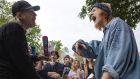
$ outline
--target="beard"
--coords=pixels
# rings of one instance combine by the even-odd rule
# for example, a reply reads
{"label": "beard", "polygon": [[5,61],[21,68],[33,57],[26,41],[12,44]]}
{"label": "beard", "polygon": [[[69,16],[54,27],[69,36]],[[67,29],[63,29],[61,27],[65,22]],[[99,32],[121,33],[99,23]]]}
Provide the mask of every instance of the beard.
{"label": "beard", "polygon": [[102,30],[103,26],[103,22],[102,19],[97,19],[95,24],[95,28],[99,30]]}
{"label": "beard", "polygon": [[104,26],[104,22],[105,16],[108,16],[104,13],[106,12],[102,12],[97,15],[99,16],[95,16],[96,19],[93,18],[95,22],[95,28],[99,30],[103,30],[102,29]]}

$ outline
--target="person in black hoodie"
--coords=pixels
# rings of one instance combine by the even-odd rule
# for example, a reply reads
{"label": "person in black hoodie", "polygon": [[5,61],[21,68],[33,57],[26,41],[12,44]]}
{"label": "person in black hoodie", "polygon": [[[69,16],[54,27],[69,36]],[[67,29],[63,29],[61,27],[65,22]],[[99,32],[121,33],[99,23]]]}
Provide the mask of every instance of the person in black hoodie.
{"label": "person in black hoodie", "polygon": [[36,11],[40,9],[40,7],[38,6],[33,6],[26,1],[25,1],[21,0],[23,1],[18,1],[13,4],[12,7],[12,14],[14,18],[13,20],[5,24],[0,27],[0,79],[41,79],[41,78],[36,72],[34,68],[30,56],[29,58],[28,47],[27,42],[25,34],[27,29],[35,26],[36,13],[33,11]]}

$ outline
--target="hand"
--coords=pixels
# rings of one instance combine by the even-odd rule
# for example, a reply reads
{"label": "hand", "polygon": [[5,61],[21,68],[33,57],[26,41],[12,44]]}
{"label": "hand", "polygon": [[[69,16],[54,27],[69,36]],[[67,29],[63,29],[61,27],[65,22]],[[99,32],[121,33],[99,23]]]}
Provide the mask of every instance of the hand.
{"label": "hand", "polygon": [[81,44],[77,42],[75,45],[76,51],[77,54],[81,56],[81,52],[80,49],[85,48],[87,47],[83,44]]}
{"label": "hand", "polygon": [[58,74],[55,72],[48,72],[48,76],[50,77],[54,75],[54,74]]}
{"label": "hand", "polygon": [[55,78],[60,78],[61,77],[60,74],[56,73],[57,74],[54,74],[50,77]]}
{"label": "hand", "polygon": [[107,72],[103,72],[102,78],[100,79],[112,79],[109,73]]}

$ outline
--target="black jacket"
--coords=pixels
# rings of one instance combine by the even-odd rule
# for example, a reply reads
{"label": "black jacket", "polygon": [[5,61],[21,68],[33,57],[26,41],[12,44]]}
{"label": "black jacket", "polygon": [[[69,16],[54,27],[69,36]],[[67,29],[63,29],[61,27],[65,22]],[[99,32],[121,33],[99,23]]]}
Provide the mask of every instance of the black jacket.
{"label": "black jacket", "polygon": [[44,78],[45,79],[55,79],[48,76],[48,72],[54,72],[58,73],[62,76],[64,68],[64,65],[60,63],[56,62],[56,64],[54,65],[49,64],[51,63],[47,63],[44,67],[42,75]]}
{"label": "black jacket", "polygon": [[29,56],[28,55],[28,48],[26,39],[25,32],[21,25],[15,22],[10,22],[0,27],[0,79],[40,79],[35,70],[33,67],[33,65]]}

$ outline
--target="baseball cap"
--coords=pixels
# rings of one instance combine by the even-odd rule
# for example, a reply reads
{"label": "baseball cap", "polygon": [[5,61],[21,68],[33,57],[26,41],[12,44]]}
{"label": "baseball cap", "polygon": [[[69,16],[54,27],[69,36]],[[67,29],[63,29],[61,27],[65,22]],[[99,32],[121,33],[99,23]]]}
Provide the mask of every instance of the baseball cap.
{"label": "baseball cap", "polygon": [[26,1],[23,0],[15,2],[12,6],[12,15],[15,16],[16,14],[16,12],[22,11],[31,10],[31,9],[35,11],[36,11],[40,10],[40,6],[36,5],[37,6],[33,6],[29,3]]}

